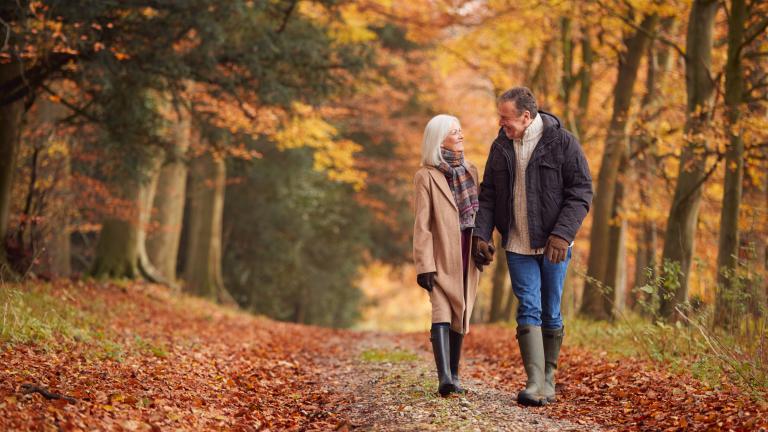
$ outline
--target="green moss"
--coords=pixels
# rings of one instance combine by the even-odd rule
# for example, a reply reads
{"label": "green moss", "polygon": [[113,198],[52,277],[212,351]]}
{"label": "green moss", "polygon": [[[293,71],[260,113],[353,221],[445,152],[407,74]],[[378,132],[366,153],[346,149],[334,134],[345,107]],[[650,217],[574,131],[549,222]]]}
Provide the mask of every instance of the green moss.
{"label": "green moss", "polygon": [[371,349],[361,352],[361,359],[366,362],[384,363],[388,362],[389,363],[412,362],[418,360],[418,356],[414,353],[410,351],[397,349],[397,350]]}
{"label": "green moss", "polygon": [[86,341],[91,340],[93,335],[93,328],[96,321],[95,317],[71,306],[50,294],[50,289],[48,285],[41,285],[34,288],[12,288],[5,286],[0,288],[0,343],[26,343],[35,342],[43,344],[63,339],[67,340]]}

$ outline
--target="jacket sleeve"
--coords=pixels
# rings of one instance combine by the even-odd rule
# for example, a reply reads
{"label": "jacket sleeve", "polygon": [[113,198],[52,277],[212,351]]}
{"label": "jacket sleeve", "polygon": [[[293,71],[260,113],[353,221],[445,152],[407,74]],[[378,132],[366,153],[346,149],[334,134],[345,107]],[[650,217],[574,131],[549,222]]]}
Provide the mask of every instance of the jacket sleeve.
{"label": "jacket sleeve", "polygon": [[431,190],[429,180],[423,171],[418,171],[414,179],[415,193],[415,216],[413,238],[413,255],[415,267],[418,274],[436,272],[436,267],[433,250],[433,234],[431,231],[432,207]]}
{"label": "jacket sleeve", "polygon": [[490,166],[494,150],[492,146],[489,156],[486,162],[482,181],[479,188],[479,194],[478,198],[479,204],[479,209],[475,219],[475,223],[474,236],[482,239],[487,242],[490,242],[494,226],[494,210],[496,199],[496,190],[492,174],[492,170]]}
{"label": "jacket sleeve", "polygon": [[564,201],[552,234],[556,235],[572,243],[580,227],[589,210],[593,198],[592,177],[584,153],[578,140],[567,132],[564,137],[565,145],[564,153],[565,159],[563,167]]}

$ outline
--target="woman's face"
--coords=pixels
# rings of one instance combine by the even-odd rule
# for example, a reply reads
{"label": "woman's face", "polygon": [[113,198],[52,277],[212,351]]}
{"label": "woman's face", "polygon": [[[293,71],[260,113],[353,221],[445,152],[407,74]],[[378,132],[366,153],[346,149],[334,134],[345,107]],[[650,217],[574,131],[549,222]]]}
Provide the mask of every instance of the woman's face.
{"label": "woman's face", "polygon": [[453,151],[464,151],[463,140],[463,134],[461,129],[458,123],[454,121],[451,126],[447,135],[441,146],[446,149]]}

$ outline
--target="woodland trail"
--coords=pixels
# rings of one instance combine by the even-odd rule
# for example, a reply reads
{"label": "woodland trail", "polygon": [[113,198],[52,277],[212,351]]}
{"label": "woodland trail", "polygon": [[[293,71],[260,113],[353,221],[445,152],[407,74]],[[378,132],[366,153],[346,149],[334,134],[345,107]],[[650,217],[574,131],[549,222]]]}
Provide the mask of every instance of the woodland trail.
{"label": "woodland trail", "polygon": [[427,332],[396,334],[336,330],[276,322],[179,294],[153,284],[64,282],[0,287],[3,333],[17,338],[0,342],[0,431],[54,430],[73,431],[98,430],[130,431],[201,430],[275,431],[332,430],[406,431],[411,430],[514,431],[543,430],[765,430],[768,426],[768,404],[751,398],[724,382],[714,389],[682,373],[634,358],[612,359],[599,351],[565,345],[561,358],[558,402],[541,408],[522,408],[515,403],[515,393],[523,386],[525,378],[511,327],[476,325],[466,338],[461,375],[468,395],[439,398]]}
{"label": "woodland trail", "polygon": [[[328,382],[340,398],[340,414],[347,418],[346,429],[355,430],[390,431],[558,431],[601,430],[597,425],[578,425],[566,420],[553,419],[536,409],[520,407],[516,402],[516,391],[506,391],[494,388],[476,378],[466,377],[462,383],[468,391],[465,395],[453,395],[444,399],[436,393],[436,379],[432,354],[411,335],[368,333],[350,347],[349,356],[327,362],[323,367],[331,371]],[[472,369],[472,361],[463,367],[465,371]]]}

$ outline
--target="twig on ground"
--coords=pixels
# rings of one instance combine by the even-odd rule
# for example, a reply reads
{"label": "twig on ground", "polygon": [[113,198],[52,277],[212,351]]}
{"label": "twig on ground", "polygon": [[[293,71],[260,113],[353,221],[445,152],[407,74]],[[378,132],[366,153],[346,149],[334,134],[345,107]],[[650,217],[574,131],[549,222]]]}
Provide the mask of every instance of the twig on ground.
{"label": "twig on ground", "polygon": [[20,386],[22,393],[27,394],[34,393],[38,393],[47,399],[52,400],[62,399],[70,403],[76,403],[77,399],[73,398],[73,397],[49,391],[45,388],[34,385],[34,384],[25,383]]}

